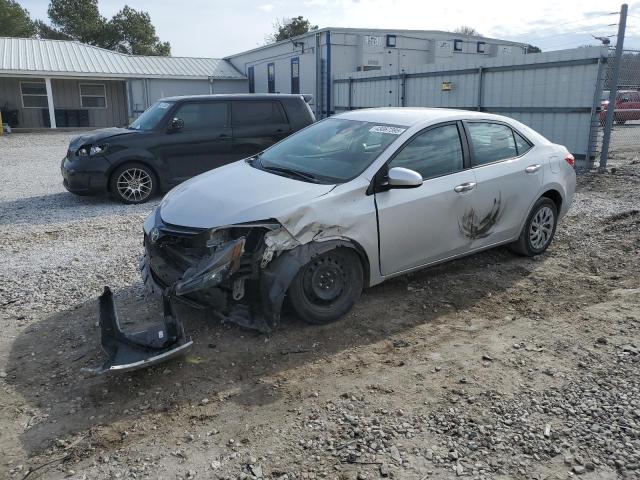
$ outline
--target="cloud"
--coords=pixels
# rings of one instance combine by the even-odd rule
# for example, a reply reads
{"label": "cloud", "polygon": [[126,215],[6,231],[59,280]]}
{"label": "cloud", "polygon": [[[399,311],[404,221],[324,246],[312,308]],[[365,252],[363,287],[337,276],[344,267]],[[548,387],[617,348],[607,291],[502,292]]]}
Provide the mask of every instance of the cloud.
{"label": "cloud", "polygon": [[257,7],[259,8],[259,9],[266,12],[270,12],[276,7],[272,4],[264,4]]}

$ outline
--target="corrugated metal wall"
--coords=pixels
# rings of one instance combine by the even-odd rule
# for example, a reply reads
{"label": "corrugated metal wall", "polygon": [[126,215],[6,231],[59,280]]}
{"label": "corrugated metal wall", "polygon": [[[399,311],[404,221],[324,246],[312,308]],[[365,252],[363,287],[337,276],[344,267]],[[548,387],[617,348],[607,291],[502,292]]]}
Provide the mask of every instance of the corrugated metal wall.
{"label": "corrugated metal wall", "polygon": [[[602,59],[607,57],[607,50],[597,47],[575,49],[517,56],[507,56],[495,58],[467,58],[446,64],[410,67],[400,73],[380,71],[351,73],[334,77],[334,103],[336,111],[369,107],[404,106],[444,107],[487,111],[512,117],[530,126],[554,142],[566,145],[575,155],[586,156],[588,149],[590,128]],[[451,82],[451,91],[443,90],[443,82]]]}

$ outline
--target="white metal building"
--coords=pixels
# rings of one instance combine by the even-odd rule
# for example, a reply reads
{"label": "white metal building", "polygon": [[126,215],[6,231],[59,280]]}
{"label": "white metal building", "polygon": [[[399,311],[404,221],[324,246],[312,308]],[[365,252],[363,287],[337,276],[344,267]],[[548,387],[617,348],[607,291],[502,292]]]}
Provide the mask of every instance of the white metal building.
{"label": "white metal building", "polygon": [[160,97],[177,95],[246,92],[248,88],[246,77],[225,60],[209,58],[142,56],[127,55],[73,41],[66,41],[0,37],[0,107],[4,122],[22,128],[61,127],[100,127],[125,125]]}
{"label": "white metal building", "polygon": [[226,58],[233,66],[248,78],[250,92],[292,93],[305,93],[314,95],[316,117],[334,114],[334,101],[332,93],[332,76],[359,71],[382,70],[397,74],[412,66],[445,63],[453,65],[469,57],[496,57],[506,55],[520,55],[526,53],[527,44],[513,42],[478,36],[469,36],[440,31],[422,30],[396,30],[333,28],[324,28],[294,38],[233,55]]}

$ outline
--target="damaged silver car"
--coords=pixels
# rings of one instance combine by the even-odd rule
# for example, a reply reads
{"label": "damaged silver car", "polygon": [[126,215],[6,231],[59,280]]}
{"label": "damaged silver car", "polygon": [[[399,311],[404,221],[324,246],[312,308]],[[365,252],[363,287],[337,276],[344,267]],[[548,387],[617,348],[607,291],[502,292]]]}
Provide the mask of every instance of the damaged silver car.
{"label": "damaged silver car", "polygon": [[414,270],[506,243],[523,256],[544,253],[553,238],[557,222],[569,210],[575,187],[574,159],[565,147],[554,144],[520,122],[502,116],[455,110],[418,108],[387,108],[352,111],[320,121],[254,156],[197,176],[173,189],[144,223],[145,254],[140,267],[147,289],[163,297],[166,317],[162,323],[138,334],[126,334],[119,327],[110,291],[101,296],[103,346],[110,356],[101,371],[130,369],[161,361],[184,352],[191,344],[173,310],[174,302],[184,302],[242,326],[268,332],[277,326],[285,297],[298,318],[316,325],[335,321],[351,309],[364,288]]}

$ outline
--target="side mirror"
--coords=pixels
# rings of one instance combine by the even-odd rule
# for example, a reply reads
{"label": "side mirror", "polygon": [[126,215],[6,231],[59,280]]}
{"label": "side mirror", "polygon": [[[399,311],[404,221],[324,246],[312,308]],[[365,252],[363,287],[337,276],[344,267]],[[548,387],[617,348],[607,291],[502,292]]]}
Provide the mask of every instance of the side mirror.
{"label": "side mirror", "polygon": [[170,126],[169,127],[169,131],[172,132],[178,131],[184,128],[184,122],[181,118],[174,117],[171,122]]}
{"label": "side mirror", "polygon": [[424,183],[422,177],[418,172],[402,167],[392,167],[388,173],[388,185],[392,188],[415,188],[420,186]]}

